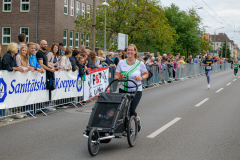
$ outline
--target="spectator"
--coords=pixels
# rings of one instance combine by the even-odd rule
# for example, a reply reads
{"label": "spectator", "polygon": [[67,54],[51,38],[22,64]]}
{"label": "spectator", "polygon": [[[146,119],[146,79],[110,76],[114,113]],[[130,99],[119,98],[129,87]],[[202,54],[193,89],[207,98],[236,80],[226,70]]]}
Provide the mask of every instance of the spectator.
{"label": "spectator", "polygon": [[60,61],[59,62],[59,66],[63,68],[64,70],[69,71],[72,69],[72,65],[69,59],[72,55],[72,50],[69,48],[67,48],[64,55],[61,55]]}
{"label": "spectator", "polygon": [[193,62],[192,55],[191,55],[187,58],[186,63],[192,64]]}
{"label": "spectator", "polygon": [[35,71],[33,66],[32,68],[29,63],[29,54],[27,46],[22,46],[20,49],[19,53],[17,54],[16,59],[17,66],[22,67],[25,71],[29,70],[33,72]]}
{"label": "spectator", "polygon": [[35,70],[41,73],[44,73],[44,71],[41,67],[37,61],[37,59],[35,55],[34,56],[35,50],[35,43],[29,42],[27,45],[29,53],[29,65],[33,67],[34,67]]}
{"label": "spectator", "polygon": [[47,46],[47,41],[43,40],[41,40],[40,43],[40,49],[37,53],[36,55],[38,62],[42,68],[46,70],[46,71],[53,72],[51,73],[55,72],[55,68],[49,64],[48,63],[48,59],[46,54]]}
{"label": "spectator", "polygon": [[64,47],[63,43],[59,43],[58,47],[59,45],[59,49],[60,55],[66,54],[65,53],[63,50],[63,45]]}
{"label": "spectator", "polygon": [[199,56],[197,54],[194,60],[194,63],[199,63]]}
{"label": "spectator", "polygon": [[12,71],[18,71],[23,73],[25,72],[23,68],[17,66],[16,61],[15,53],[16,54],[18,50],[18,44],[13,42],[9,44],[7,49],[7,53],[3,56],[2,63],[2,68],[3,70]]}
{"label": "spectator", "polygon": [[92,51],[93,52],[89,52],[91,53],[87,56],[87,68],[90,68],[94,69],[95,68],[99,68],[95,65],[96,59],[96,53]]}
{"label": "spectator", "polygon": [[117,66],[120,60],[126,59],[125,58],[124,54],[122,50],[121,49],[118,53],[118,57],[115,58],[114,64]]}
{"label": "spectator", "polygon": [[[77,64],[78,60],[77,62],[77,57],[81,56],[78,54],[80,53],[79,49],[74,49],[72,53],[72,57],[69,58],[70,61],[72,66],[72,70],[73,72],[77,70]],[[82,58],[84,59],[83,56]]]}
{"label": "spectator", "polygon": [[114,53],[113,52],[109,52],[108,56],[106,57],[105,64],[106,62],[108,66],[116,68],[116,66],[113,61],[112,59],[114,55]]}
{"label": "spectator", "polygon": [[141,55],[141,59],[144,60],[145,56],[146,58],[147,53],[146,51],[142,57]]}
{"label": "spectator", "polygon": [[158,53],[154,56],[156,58],[160,56],[160,52],[156,52]]}
{"label": "spectator", "polygon": [[26,35],[24,34],[20,34],[18,37],[19,42],[18,47],[18,54],[19,52],[21,48],[21,47],[27,45],[25,44],[26,42]]}
{"label": "spectator", "polygon": [[35,50],[34,54],[36,57],[36,53],[39,51],[40,47],[38,43],[36,43],[35,46]]}
{"label": "spectator", "polygon": [[88,75],[88,71],[87,68],[84,64],[84,60],[85,61],[83,57],[79,56],[78,58],[77,56],[77,61],[78,61],[77,65],[79,70],[79,74],[80,76],[84,76],[86,72]]}
{"label": "spectator", "polygon": [[81,45],[80,49],[80,56],[83,56],[81,54],[83,53],[87,54],[86,51],[86,49],[84,45]]}
{"label": "spectator", "polygon": [[102,62],[106,59],[106,55],[104,54],[102,50],[99,50],[98,52],[98,56],[96,62],[96,63],[98,66],[102,64]]}
{"label": "spectator", "polygon": [[50,51],[51,52],[47,53],[48,63],[52,66],[56,68],[59,66],[60,52],[59,45],[58,45],[55,43],[53,43],[50,49]]}
{"label": "spectator", "polygon": [[180,53],[175,53],[175,58],[173,58],[177,61],[176,62],[180,60],[179,56],[180,58]]}
{"label": "spectator", "polygon": [[86,54],[89,55],[91,51],[88,49],[86,49]]}
{"label": "spectator", "polygon": [[64,54],[65,54],[67,47],[65,46],[63,46],[63,50]]}

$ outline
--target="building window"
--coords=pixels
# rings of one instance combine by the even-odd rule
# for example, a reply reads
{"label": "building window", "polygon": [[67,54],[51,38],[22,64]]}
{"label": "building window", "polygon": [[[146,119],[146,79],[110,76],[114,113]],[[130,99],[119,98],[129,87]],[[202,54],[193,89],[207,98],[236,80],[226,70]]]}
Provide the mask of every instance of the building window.
{"label": "building window", "polygon": [[3,27],[2,30],[2,42],[4,45],[8,45],[11,41],[11,28],[9,27]]}
{"label": "building window", "polygon": [[25,34],[26,36],[26,42],[29,42],[29,28],[27,27],[20,27],[20,34]]}
{"label": "building window", "polygon": [[67,15],[68,13],[68,0],[64,0],[64,14]]}
{"label": "building window", "polygon": [[73,31],[70,31],[70,47],[73,47]]}
{"label": "building window", "polygon": [[85,17],[85,3],[82,3],[82,15],[84,19]]}
{"label": "building window", "polygon": [[76,33],[75,36],[75,47],[78,48],[79,48],[79,33]]}
{"label": "building window", "polygon": [[81,33],[81,45],[84,45],[84,33]]}
{"label": "building window", "polygon": [[64,30],[63,38],[63,42],[64,46],[67,46],[67,30]]}
{"label": "building window", "polygon": [[70,15],[73,16],[74,16],[74,0],[71,0],[71,10]]}
{"label": "building window", "polygon": [[76,17],[80,15],[80,3],[81,2],[77,1],[76,13]]}
{"label": "building window", "polygon": [[11,0],[3,0],[3,12],[11,12],[12,3]]}
{"label": "building window", "polygon": [[87,17],[90,18],[90,5],[87,5]]}
{"label": "building window", "polygon": [[87,35],[86,38],[86,46],[89,47],[89,35]]}
{"label": "building window", "polygon": [[30,10],[30,0],[21,0],[20,9],[21,12],[29,12]]}

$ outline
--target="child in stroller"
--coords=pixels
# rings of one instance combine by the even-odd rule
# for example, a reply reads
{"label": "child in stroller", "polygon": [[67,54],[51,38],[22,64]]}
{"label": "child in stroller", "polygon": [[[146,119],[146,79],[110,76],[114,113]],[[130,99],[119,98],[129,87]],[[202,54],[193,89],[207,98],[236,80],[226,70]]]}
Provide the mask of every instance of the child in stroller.
{"label": "child in stroller", "polygon": [[114,108],[112,109],[107,110],[106,115],[103,115],[99,114],[99,118],[101,119],[99,123],[101,125],[99,126],[106,127],[111,127],[112,120],[114,117],[116,111]]}

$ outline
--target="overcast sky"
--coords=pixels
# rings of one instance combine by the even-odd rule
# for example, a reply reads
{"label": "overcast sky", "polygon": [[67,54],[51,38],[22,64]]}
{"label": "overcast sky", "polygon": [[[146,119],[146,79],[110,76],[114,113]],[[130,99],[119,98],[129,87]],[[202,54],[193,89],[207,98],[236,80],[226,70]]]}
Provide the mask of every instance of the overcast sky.
{"label": "overcast sky", "polygon": [[[207,33],[214,34],[214,30],[217,29],[215,34],[222,33],[226,33],[231,40],[235,40],[234,41],[240,48],[240,0],[161,0],[161,3],[164,7],[169,6],[173,3],[177,5],[182,10],[188,10],[189,8],[196,7],[196,8],[203,7],[203,9],[197,9],[197,13],[198,13],[202,20],[203,25],[201,26],[208,26],[206,29]],[[220,27],[224,27],[223,29],[219,29],[217,28],[222,28]]]}

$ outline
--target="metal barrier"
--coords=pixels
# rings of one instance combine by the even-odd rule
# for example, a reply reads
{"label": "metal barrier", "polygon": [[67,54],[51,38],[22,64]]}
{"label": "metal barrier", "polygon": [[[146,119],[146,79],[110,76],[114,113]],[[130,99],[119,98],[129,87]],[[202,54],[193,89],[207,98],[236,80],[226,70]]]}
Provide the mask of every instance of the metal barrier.
{"label": "metal barrier", "polygon": [[[205,71],[205,67],[201,64],[203,63],[198,63],[196,64],[179,64],[177,68],[175,70],[171,65],[167,65],[163,66],[160,70],[159,66],[154,65],[150,66],[146,66],[148,71],[152,76],[149,77],[149,78],[142,81],[143,88],[147,88],[151,86],[157,86],[160,84],[170,83],[175,81],[182,80],[196,76],[204,75]],[[8,117],[12,117],[19,114],[24,114],[31,115],[33,118],[34,116],[37,112],[41,112],[45,115],[47,115],[46,110],[56,110],[53,108],[65,105],[71,105],[75,107],[79,104],[84,107],[85,106],[81,103],[83,100],[83,96],[80,97],[75,97],[49,101],[45,102],[39,103],[23,106],[18,106],[13,108],[5,109],[0,109],[0,119],[2,119]],[[213,72],[221,71],[224,70],[231,69],[231,64],[229,63],[222,63],[224,64],[215,63],[215,64],[213,68]],[[110,82],[114,79],[115,73],[115,68],[111,67],[109,67],[109,82]],[[118,92],[119,87],[116,82],[111,86],[110,91],[111,92]]]}

